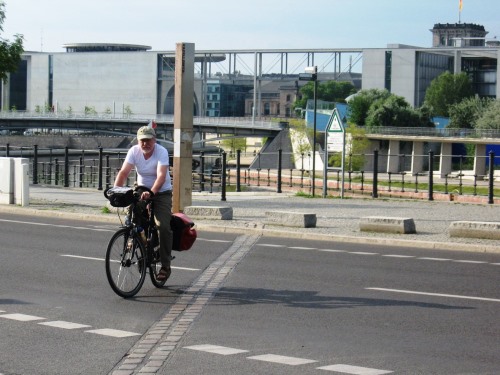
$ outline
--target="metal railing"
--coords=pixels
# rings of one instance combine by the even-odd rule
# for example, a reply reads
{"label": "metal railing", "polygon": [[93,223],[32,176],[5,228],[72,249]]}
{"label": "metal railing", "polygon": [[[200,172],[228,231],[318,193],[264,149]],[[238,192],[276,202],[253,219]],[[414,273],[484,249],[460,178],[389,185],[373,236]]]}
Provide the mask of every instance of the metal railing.
{"label": "metal railing", "polygon": [[[480,175],[470,170],[474,158],[457,154],[453,171],[442,175],[437,173],[440,158],[431,151],[426,157],[426,168],[416,173],[406,171],[404,159],[400,171],[387,172],[379,159],[389,157],[376,151],[372,154],[356,155],[348,155],[343,180],[339,168],[328,168],[326,176],[316,170],[315,194],[325,196],[338,196],[343,192],[353,195],[361,195],[377,198],[382,196],[432,200],[441,199],[460,201],[462,197],[480,198],[488,204],[500,203],[500,185],[495,179],[495,165],[500,163],[499,157],[492,152],[482,160],[487,166],[485,174]],[[193,191],[202,191],[221,194],[221,200],[226,200],[226,190],[241,191],[257,189],[274,190],[279,193],[290,191],[312,194],[312,182],[311,153],[296,155],[279,151],[274,152],[245,154],[239,151],[233,153],[209,154],[201,153],[193,155],[192,186]],[[127,152],[107,151],[101,148],[92,150],[40,149],[36,146],[32,147],[0,147],[0,156],[23,157],[29,159],[30,169],[30,179],[33,184],[46,184],[66,187],[103,189],[113,184]],[[363,169],[354,167],[352,161],[357,157],[363,158],[363,165],[371,165],[371,168]],[[288,168],[283,167],[285,157],[295,166]],[[252,159],[250,165],[240,162],[244,156]],[[131,185],[136,178],[132,175],[126,184]],[[406,155],[396,155],[403,159]],[[266,159],[267,163],[260,161]]]}

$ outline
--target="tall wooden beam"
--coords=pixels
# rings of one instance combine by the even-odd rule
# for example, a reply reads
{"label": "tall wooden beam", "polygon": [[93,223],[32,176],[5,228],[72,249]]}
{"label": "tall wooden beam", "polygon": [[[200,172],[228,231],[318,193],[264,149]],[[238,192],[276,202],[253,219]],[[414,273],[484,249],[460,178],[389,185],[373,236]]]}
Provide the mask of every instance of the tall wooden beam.
{"label": "tall wooden beam", "polygon": [[183,212],[184,208],[192,204],[192,160],[193,138],[193,109],[194,87],[194,53],[195,49],[193,43],[176,43],[175,71],[174,128],[174,147],[173,170],[173,212]]}

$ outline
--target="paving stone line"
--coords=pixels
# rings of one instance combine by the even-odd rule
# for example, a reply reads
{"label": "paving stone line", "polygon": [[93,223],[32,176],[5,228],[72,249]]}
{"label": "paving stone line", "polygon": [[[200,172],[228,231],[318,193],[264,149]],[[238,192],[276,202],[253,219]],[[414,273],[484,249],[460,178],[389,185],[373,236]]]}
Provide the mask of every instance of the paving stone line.
{"label": "paving stone line", "polygon": [[108,374],[113,375],[154,374],[165,366],[169,357],[177,347],[179,342],[188,331],[205,306],[220,288],[226,278],[259,239],[260,235],[243,235],[236,238],[231,247],[210,265],[176,302],[163,317],[150,328],[123,358]]}

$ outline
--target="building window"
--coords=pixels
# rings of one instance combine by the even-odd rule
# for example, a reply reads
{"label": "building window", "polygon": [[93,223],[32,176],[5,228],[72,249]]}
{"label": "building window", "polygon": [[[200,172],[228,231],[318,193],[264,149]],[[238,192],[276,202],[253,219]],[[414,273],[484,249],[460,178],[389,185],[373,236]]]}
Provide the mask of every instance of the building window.
{"label": "building window", "polygon": [[264,106],[264,113],[262,114],[266,115],[270,115],[270,103],[265,103]]}
{"label": "building window", "polygon": [[392,68],[392,51],[386,51],[385,56],[385,89],[386,89],[390,92],[391,92],[391,88]]}

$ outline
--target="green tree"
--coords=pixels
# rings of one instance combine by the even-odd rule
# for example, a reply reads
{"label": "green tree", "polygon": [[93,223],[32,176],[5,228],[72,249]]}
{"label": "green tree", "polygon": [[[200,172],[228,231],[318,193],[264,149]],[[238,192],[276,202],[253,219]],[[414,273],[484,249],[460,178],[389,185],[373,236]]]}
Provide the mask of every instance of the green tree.
{"label": "green tree", "polygon": [[454,74],[447,71],[431,81],[430,85],[427,89],[424,102],[432,109],[432,114],[435,116],[440,116],[449,117],[450,106],[460,102],[466,98],[472,97],[474,94],[471,83],[466,73]]}
{"label": "green tree", "polygon": [[[0,37],[0,79],[4,82],[7,78],[7,74],[16,71],[18,67],[21,60],[21,55],[24,51],[23,46],[23,36],[19,34],[16,34],[12,43],[7,40]],[[0,0],[0,31],[3,32],[3,25],[6,17],[5,12],[5,1]]]}
{"label": "green tree", "polygon": [[500,130],[500,99],[495,99],[497,100],[492,101],[490,105],[485,110],[481,117],[477,121],[475,128],[478,129],[485,129]]}
{"label": "green tree", "polygon": [[246,151],[247,143],[247,139],[245,138],[229,138],[231,139],[226,139],[221,142],[225,150],[230,149],[231,153],[235,154],[237,150],[242,150],[240,151],[244,152]]}
{"label": "green tree", "polygon": [[[317,83],[317,100],[322,100],[328,102],[338,102],[345,103],[345,98],[356,92],[356,88],[349,82],[327,81],[322,83],[320,82]],[[293,108],[306,108],[307,101],[314,99],[314,82],[309,82],[300,89],[301,98],[294,103]]]}
{"label": "green tree", "polygon": [[391,95],[388,90],[371,89],[367,90],[362,90],[357,93],[349,102],[349,111],[347,116],[349,121],[357,125],[358,126],[362,126],[366,125],[366,119],[371,105],[375,102],[381,99],[385,100]]}
{"label": "green tree", "polygon": [[[365,159],[365,152],[369,149],[371,141],[366,136],[366,130],[361,127],[357,127],[355,124],[349,123],[346,129],[346,161],[345,159],[346,166],[346,170],[349,165],[354,170],[358,171],[364,169]],[[341,167],[342,163],[342,153],[336,153],[329,157],[329,166]]]}
{"label": "green tree", "polygon": [[489,98],[480,98],[475,96],[470,98],[466,98],[458,103],[451,105],[449,111],[450,121],[446,128],[465,129],[474,129],[477,121],[492,104],[493,100]]}
{"label": "green tree", "polygon": [[386,98],[381,98],[372,103],[368,111],[366,121],[366,126],[371,127],[380,127],[384,126],[401,127],[430,127],[435,125],[430,121],[430,117],[425,107],[421,110],[412,108],[411,106],[403,97],[391,94]]}

